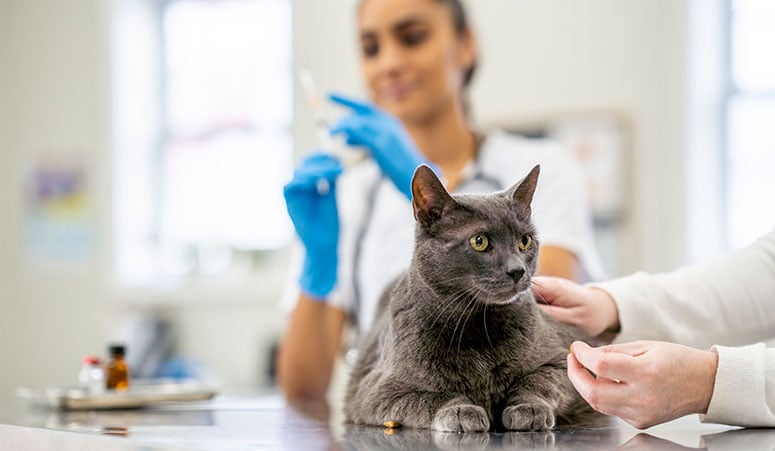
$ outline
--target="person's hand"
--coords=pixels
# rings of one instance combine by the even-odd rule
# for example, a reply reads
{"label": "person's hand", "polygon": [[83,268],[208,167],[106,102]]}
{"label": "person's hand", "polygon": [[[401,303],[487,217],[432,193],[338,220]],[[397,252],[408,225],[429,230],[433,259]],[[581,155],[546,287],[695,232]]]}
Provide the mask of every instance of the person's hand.
{"label": "person's hand", "polygon": [[566,324],[579,328],[590,337],[597,337],[605,332],[614,331],[619,328],[618,310],[612,297],[605,291],[595,288],[583,286],[563,278],[535,276],[532,280],[532,288],[536,299],[539,303],[539,307],[559,321]]}
{"label": "person's hand", "polygon": [[595,348],[578,341],[573,343],[567,359],[569,379],[580,394],[593,408],[601,413],[618,416],[633,426],[642,429],[693,413],[706,413],[713,391],[718,361],[717,353],[703,351],[672,343],[643,341],[611,345]]}
{"label": "person's hand", "polygon": [[306,158],[300,166],[295,170],[293,179],[284,187],[284,195],[289,214],[306,252],[300,283],[302,290],[314,300],[323,300],[332,290],[335,284],[338,263],[337,252],[339,233],[339,222],[336,201],[336,179],[342,171],[341,163],[334,157],[319,152]]}
{"label": "person's hand", "polygon": [[330,100],[351,109],[353,114],[346,116],[330,129],[332,134],[344,134],[348,145],[365,147],[369,152],[382,171],[407,198],[411,200],[411,180],[415,170],[420,164],[428,163],[427,159],[423,157],[399,120],[370,103],[364,102],[337,94],[330,94]]}

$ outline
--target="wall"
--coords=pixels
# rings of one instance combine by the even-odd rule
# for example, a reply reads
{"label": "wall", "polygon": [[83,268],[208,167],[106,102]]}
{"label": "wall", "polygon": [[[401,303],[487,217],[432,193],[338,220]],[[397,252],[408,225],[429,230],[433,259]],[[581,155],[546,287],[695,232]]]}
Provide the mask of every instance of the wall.
{"label": "wall", "polygon": [[[99,351],[97,303],[97,254],[74,265],[44,265],[27,258],[21,227],[22,197],[21,187],[30,167],[40,155],[63,155],[82,162],[86,167],[88,184],[96,183],[91,177],[102,152],[108,151],[100,141],[109,128],[99,107],[102,95],[96,69],[102,62],[97,44],[104,39],[97,35],[97,1],[71,1],[57,2],[6,1],[2,3],[2,41],[7,44],[0,63],[4,76],[2,89],[7,101],[0,102],[7,132],[0,134],[2,158],[3,207],[0,217],[3,247],[0,256],[4,276],[10,279],[2,293],[2,315],[5,319],[4,338],[0,344],[3,366],[0,396],[8,396],[18,384],[51,384],[73,382],[62,376],[76,374],[81,354]],[[97,213],[92,218],[95,229],[99,227]]]}
{"label": "wall", "polygon": [[[14,127],[11,114],[10,79],[8,67],[10,47],[10,5],[6,2],[0,2],[0,205],[7,206],[12,205],[13,192],[12,169],[12,139],[11,134]],[[11,283],[14,279],[12,274],[13,270],[10,266],[11,260],[11,245],[12,241],[11,228],[12,221],[9,217],[11,209],[7,207],[0,210],[0,265],[7,269],[0,272],[0,359],[4,362],[9,362],[11,355],[10,349],[5,349],[15,340],[11,330],[13,322],[11,316],[7,313],[11,307],[13,292]],[[5,387],[10,386],[10,376],[4,371],[0,371],[0,400],[5,394]]]}

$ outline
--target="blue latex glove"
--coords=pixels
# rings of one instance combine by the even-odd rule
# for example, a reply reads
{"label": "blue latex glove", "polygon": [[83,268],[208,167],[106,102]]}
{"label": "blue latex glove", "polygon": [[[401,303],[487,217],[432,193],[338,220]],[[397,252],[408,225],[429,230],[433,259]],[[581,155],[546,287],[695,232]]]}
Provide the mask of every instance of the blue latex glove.
{"label": "blue latex glove", "polygon": [[331,134],[345,134],[347,145],[362,146],[367,148],[381,170],[407,198],[411,200],[411,180],[415,170],[421,164],[430,164],[427,160],[419,151],[399,120],[370,103],[360,101],[337,94],[329,95],[331,101],[350,108],[353,113],[340,121],[331,129]]}
{"label": "blue latex glove", "polygon": [[288,211],[297,232],[305,248],[306,252],[300,283],[302,291],[314,300],[323,301],[332,290],[336,282],[338,260],[337,251],[339,235],[339,221],[336,200],[336,179],[343,169],[339,160],[327,154],[317,153],[306,158],[300,166],[295,170],[293,179],[284,187],[284,195]]}

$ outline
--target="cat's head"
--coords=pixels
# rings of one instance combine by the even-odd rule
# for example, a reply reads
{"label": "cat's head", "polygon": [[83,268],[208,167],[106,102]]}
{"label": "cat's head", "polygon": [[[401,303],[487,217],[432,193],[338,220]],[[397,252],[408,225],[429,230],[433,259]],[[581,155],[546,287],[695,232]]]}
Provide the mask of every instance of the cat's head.
{"label": "cat's head", "polygon": [[451,196],[430,168],[424,165],[417,168],[412,180],[412,187],[414,216],[417,221],[414,266],[424,280],[438,292],[446,296],[472,297],[487,304],[501,304],[515,301],[530,288],[530,280],[536,269],[538,253],[538,242],[535,229],[531,221],[531,204],[541,166],[535,166],[525,178],[507,190],[489,194],[458,194]]}

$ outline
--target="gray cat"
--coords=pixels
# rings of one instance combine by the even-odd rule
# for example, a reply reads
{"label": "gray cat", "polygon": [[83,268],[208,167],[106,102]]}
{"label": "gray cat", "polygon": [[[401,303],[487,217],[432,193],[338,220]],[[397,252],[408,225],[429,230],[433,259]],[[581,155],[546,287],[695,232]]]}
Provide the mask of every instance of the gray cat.
{"label": "gray cat", "polygon": [[540,169],[538,165],[520,182],[504,192],[488,194],[462,194],[450,196],[431,169],[423,165],[417,169],[412,180],[413,206],[417,222],[414,255],[409,269],[386,289],[381,299],[378,319],[362,345],[350,379],[345,400],[346,421],[353,424],[380,425],[391,420],[408,427],[435,429],[440,431],[547,430],[559,424],[577,421],[580,414],[592,411],[577,394],[566,376],[566,357],[572,339],[584,339],[577,330],[561,325],[539,310],[529,289],[537,261],[538,243],[531,219],[531,205]]}

